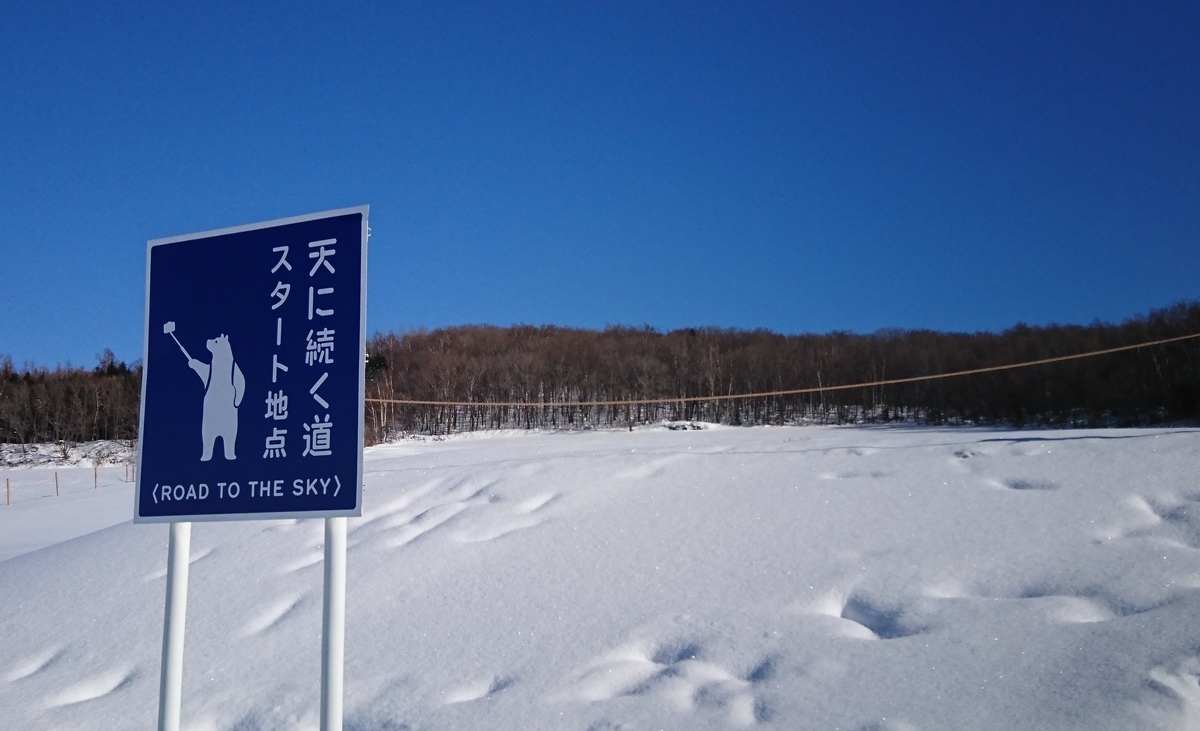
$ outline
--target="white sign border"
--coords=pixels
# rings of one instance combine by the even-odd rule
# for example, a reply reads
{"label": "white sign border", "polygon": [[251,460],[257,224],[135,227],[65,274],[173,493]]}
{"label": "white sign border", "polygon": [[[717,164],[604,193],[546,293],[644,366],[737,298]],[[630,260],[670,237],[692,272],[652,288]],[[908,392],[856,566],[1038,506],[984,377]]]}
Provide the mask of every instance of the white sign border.
{"label": "white sign border", "polygon": [[[327,518],[336,517],[361,517],[363,492],[363,456],[365,405],[365,366],[366,336],[367,270],[369,205],[362,205],[177,236],[148,240],[146,252],[143,368],[140,399],[136,478],[134,488],[134,524],[190,522],[228,522],[261,520]],[[157,246],[251,231],[347,215],[361,214],[361,244],[358,367],[358,411],[357,425],[358,443],[356,493],[355,507],[351,509],[318,511],[147,516],[140,515],[140,497],[142,493],[142,456],[144,427],[150,332],[150,269],[152,249]]]}

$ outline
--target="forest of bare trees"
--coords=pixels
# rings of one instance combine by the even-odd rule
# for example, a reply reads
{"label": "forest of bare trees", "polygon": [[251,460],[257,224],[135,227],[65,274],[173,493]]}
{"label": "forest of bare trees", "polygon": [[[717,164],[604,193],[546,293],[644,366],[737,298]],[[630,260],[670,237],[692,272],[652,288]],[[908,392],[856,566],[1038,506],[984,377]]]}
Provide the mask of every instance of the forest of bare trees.
{"label": "forest of bare trees", "polygon": [[53,370],[28,366],[19,370],[15,369],[10,358],[0,359],[0,442],[27,444],[41,442],[77,442],[108,439],[135,439],[137,434],[141,370],[117,361],[110,350],[106,350],[95,369],[60,367]]}
{"label": "forest of bare trees", "polygon": [[[486,428],[572,428],[634,424],[662,420],[696,420],[734,424],[891,422],[1089,426],[1144,424],[1200,417],[1200,340],[1017,370],[870,389],[834,390],[794,396],[722,400],[678,401],[654,405],[577,407],[570,402],[705,397],[818,387],[934,374],[1066,355],[1200,332],[1200,303],[1183,303],[1114,325],[1015,327],[1000,334],[889,330],[868,334],[835,333],[785,336],[763,330],[691,329],[662,333],[649,328],[611,327],[598,331],[542,326],[466,326],[374,336],[369,345],[367,398],[475,402],[467,406],[404,405],[367,401],[368,440],[385,440],[403,432],[437,433]],[[524,402],[531,407],[490,406],[495,402]]]}
{"label": "forest of bare trees", "polygon": [[[375,335],[368,343],[366,427],[369,444],[413,432],[433,434],[489,428],[577,428],[637,424],[669,419],[737,424],[903,422],[919,423],[1090,426],[1135,425],[1200,418],[1200,339],[1091,358],[993,373],[883,387],[832,390],[842,384],[927,375],[1073,354],[1200,332],[1200,302],[1182,303],[1116,324],[1029,327],[1020,325],[998,334],[889,330],[871,334],[833,333],[784,336],[764,330],[702,328],[660,332],[650,328],[610,327],[600,331],[544,326],[466,326]],[[136,438],[141,368],[118,362],[107,350],[94,369],[13,367],[10,359],[0,362],[0,441],[22,443]],[[720,400],[713,397],[804,388],[823,389],[811,394]],[[573,402],[670,398],[669,402],[654,405],[578,406]],[[464,406],[394,404],[376,399],[471,402]],[[529,406],[497,406],[496,402],[521,402]]]}

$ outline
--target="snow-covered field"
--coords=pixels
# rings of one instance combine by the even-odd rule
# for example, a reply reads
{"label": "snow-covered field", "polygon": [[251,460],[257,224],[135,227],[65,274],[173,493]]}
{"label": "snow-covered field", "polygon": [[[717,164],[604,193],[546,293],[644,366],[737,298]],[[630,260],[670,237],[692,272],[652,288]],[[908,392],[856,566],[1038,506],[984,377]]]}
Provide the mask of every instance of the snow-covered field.
{"label": "snow-covered field", "polygon": [[[365,516],[350,521],[346,669],[347,731],[530,729],[1196,729],[1200,723],[1200,431],[1192,429],[1019,432],[891,428],[780,427],[474,436],[371,448],[366,457]],[[54,497],[50,467],[6,469],[17,488],[13,506],[0,505],[0,729],[148,729],[156,723],[167,527],[131,525],[132,492],[119,467],[102,467],[100,489],[93,489],[91,467],[70,468],[60,497]],[[274,521],[194,525],[183,704],[184,727],[195,731],[317,728],[322,522]]]}

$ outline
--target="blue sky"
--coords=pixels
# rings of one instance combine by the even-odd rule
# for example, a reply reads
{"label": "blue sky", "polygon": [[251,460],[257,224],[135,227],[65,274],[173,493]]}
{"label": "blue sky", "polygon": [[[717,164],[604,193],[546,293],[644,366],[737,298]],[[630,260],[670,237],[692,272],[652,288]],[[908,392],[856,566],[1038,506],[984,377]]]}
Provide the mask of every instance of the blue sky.
{"label": "blue sky", "polygon": [[87,365],[107,346],[125,361],[141,358],[146,240],[360,204],[372,206],[368,332],[471,323],[759,327],[790,333],[894,327],[967,331],[1004,329],[1012,324],[1117,320],[1200,293],[1200,11],[1194,3],[999,2],[661,3],[63,3],[7,3],[0,12],[0,348],[19,363]]}

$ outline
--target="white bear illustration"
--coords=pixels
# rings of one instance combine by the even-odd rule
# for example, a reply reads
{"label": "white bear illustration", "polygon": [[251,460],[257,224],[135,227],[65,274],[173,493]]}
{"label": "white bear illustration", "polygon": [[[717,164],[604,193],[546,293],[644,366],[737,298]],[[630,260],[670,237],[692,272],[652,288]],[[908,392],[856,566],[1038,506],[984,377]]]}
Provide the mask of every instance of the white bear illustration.
{"label": "white bear illustration", "polygon": [[223,334],[207,341],[207,349],[213,354],[211,365],[189,357],[188,365],[199,375],[206,388],[203,404],[202,432],[203,450],[201,461],[211,460],[216,438],[222,438],[225,460],[234,460],[238,421],[238,409],[245,393],[245,378],[234,360],[228,337]]}

